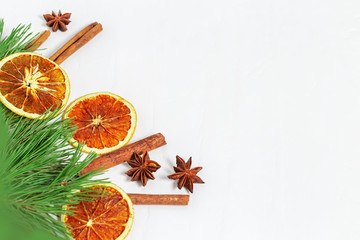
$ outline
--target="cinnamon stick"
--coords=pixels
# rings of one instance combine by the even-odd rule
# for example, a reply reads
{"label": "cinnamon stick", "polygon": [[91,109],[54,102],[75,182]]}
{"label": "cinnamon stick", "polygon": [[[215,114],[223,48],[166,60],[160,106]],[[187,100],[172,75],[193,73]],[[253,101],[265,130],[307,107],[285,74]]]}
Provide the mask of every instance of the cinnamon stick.
{"label": "cinnamon stick", "polygon": [[83,29],[78,33],[54,54],[50,57],[50,59],[58,64],[60,64],[64,61],[70,56],[78,50],[93,38],[99,33],[102,31],[102,26],[100,23],[94,22]]}
{"label": "cinnamon stick", "polygon": [[102,171],[110,168],[117,165],[129,160],[133,157],[133,153],[135,152],[139,154],[143,154],[144,152],[153,150],[166,144],[165,137],[160,133],[158,133],[153,135],[146,138],[125,146],[119,149],[109,153],[100,156],[95,159],[87,166],[80,172],[80,175],[87,173],[91,171],[96,170]]}
{"label": "cinnamon stick", "polygon": [[45,30],[40,34],[24,48],[27,49],[35,50],[37,49],[47,40],[51,33],[49,30]]}
{"label": "cinnamon stick", "polygon": [[137,194],[131,193],[129,194],[128,194],[133,203],[133,204],[140,205],[188,205],[189,199],[189,195],[164,195],[144,194]]}

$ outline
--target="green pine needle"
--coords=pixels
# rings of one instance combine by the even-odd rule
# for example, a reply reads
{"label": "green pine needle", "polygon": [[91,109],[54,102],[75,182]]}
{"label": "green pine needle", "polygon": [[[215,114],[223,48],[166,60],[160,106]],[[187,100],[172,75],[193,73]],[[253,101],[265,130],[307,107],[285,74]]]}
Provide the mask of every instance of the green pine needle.
{"label": "green pine needle", "polygon": [[[92,185],[105,183],[105,180],[91,180],[102,173],[91,172],[83,175],[78,174],[95,158],[95,154],[90,154],[84,157],[81,151],[81,146],[74,148],[68,142],[75,130],[75,126],[70,125],[70,121],[59,116],[59,110],[43,114],[49,116],[45,119],[29,119],[18,116],[0,104],[0,235],[6,239],[45,239],[49,240],[55,238],[68,239],[70,235],[65,226],[59,219],[60,214],[72,214],[72,210],[64,210],[64,205],[75,204],[83,200],[91,200],[92,192],[85,187]],[[30,32],[30,25],[19,25],[11,31],[10,35],[4,37],[4,21],[0,18],[0,60],[14,53],[34,50],[24,48],[37,36]]]}
{"label": "green pine needle", "polygon": [[2,59],[12,54],[19,52],[24,52],[33,51],[33,48],[25,49],[28,45],[34,38],[38,36],[39,33],[35,34],[31,33],[30,30],[31,24],[26,25],[22,24],[20,24],[15,28],[11,31],[10,35],[6,36],[2,36],[4,35],[4,20],[0,18],[0,59]]}
{"label": "green pine needle", "polygon": [[[65,213],[63,206],[76,203],[82,200],[90,200],[86,186],[105,183],[105,180],[91,180],[100,173],[91,172],[83,175],[79,175],[80,171],[94,159],[95,154],[89,154],[82,160],[83,156],[80,147],[73,148],[68,141],[74,132],[75,127],[70,125],[70,121],[57,116],[59,110],[49,114],[48,118],[35,120],[19,117],[0,104],[0,201],[6,204],[10,215],[21,225],[33,229],[37,229],[49,232],[53,235],[65,239],[69,237],[64,224],[59,220],[59,216]],[[80,194],[78,190],[83,190]]]}

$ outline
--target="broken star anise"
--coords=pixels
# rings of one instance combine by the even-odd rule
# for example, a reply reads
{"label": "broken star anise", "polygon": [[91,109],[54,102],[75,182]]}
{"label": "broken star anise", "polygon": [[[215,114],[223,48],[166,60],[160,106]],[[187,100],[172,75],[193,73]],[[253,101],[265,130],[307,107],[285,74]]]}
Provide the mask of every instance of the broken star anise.
{"label": "broken star anise", "polygon": [[204,182],[201,178],[197,176],[197,173],[203,168],[201,167],[196,167],[191,169],[192,161],[192,157],[190,157],[188,161],[185,164],[185,162],[181,157],[177,156],[176,155],[176,159],[177,167],[174,167],[175,174],[170,175],[167,177],[174,180],[178,180],[178,184],[177,185],[180,190],[184,185],[192,194],[193,192],[193,184],[196,183],[204,183]]}
{"label": "broken star anise", "polygon": [[53,10],[52,13],[53,14],[44,14],[43,16],[47,23],[47,26],[52,27],[53,32],[55,32],[59,29],[64,32],[65,31],[67,30],[66,24],[67,26],[71,21],[69,20],[71,15],[71,13],[66,13],[62,14],[60,10],[59,11],[58,15],[55,14]]}
{"label": "broken star anise", "polygon": [[125,173],[127,174],[127,175],[132,177],[130,181],[136,181],[140,180],[144,187],[147,183],[148,179],[154,180],[155,178],[152,172],[155,172],[161,167],[157,162],[150,160],[148,152],[145,152],[142,157],[136,153],[134,153],[134,158],[126,162],[133,168]]}

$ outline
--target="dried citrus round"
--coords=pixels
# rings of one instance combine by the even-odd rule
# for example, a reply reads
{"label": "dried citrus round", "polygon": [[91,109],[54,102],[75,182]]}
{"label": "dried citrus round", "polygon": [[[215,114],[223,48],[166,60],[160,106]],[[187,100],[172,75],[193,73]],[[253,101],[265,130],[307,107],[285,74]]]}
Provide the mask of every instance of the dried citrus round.
{"label": "dried citrus round", "polygon": [[135,109],[128,101],[112,93],[106,92],[99,92],[86,95],[75,100],[67,107],[64,117],[67,118],[72,118],[72,124],[76,125],[77,129],[71,142],[75,147],[80,143],[84,144],[83,151],[88,152],[93,151],[99,154],[104,154],[117,149],[128,143],[135,131],[137,118]]}
{"label": "dried citrus round", "polygon": [[97,239],[112,240],[118,240],[125,239],[132,227],[134,215],[133,206],[129,196],[120,188],[114,184],[110,183],[109,184],[90,187],[95,191],[90,194],[95,195],[90,201],[81,201],[80,203],[73,205],[69,205],[64,208],[74,210],[74,215],[62,215],[62,221],[66,223],[67,227],[71,232],[74,239],[79,240],[93,240]]}
{"label": "dried citrus round", "polygon": [[0,101],[8,108],[19,115],[31,118],[37,118],[48,110],[53,111],[56,107],[63,108],[67,103],[70,93],[70,86],[67,74],[57,64],[43,56],[33,53],[17,53],[7,57],[0,61]]}

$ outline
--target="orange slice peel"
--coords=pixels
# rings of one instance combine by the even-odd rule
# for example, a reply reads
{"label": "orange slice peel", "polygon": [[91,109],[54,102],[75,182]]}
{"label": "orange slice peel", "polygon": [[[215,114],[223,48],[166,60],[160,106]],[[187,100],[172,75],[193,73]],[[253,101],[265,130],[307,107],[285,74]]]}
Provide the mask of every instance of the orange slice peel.
{"label": "orange slice peel", "polygon": [[17,114],[23,116],[30,118],[37,118],[47,112],[51,112],[60,107],[59,112],[66,106],[70,93],[70,85],[68,77],[65,71],[55,63],[47,58],[41,55],[33,53],[16,53],[5,58],[0,61],[0,101],[8,108]]}
{"label": "orange slice peel", "polygon": [[71,233],[73,238],[77,240],[94,240],[98,239],[105,240],[122,240],[126,238],[132,227],[134,216],[134,211],[132,202],[128,195],[118,186],[112,183],[108,183],[103,185],[97,185],[89,187],[94,191],[91,195],[99,195],[90,199],[90,201],[82,201],[77,204],[65,206],[64,209],[70,209],[75,213],[68,215],[62,215],[60,219],[64,222]]}
{"label": "orange slice peel", "polygon": [[72,102],[65,110],[64,118],[70,118],[72,124],[76,125],[77,129],[70,141],[76,148],[80,142],[83,146],[82,150],[86,152],[94,152],[98,154],[104,154],[118,149],[128,143],[132,137],[136,127],[137,117],[136,112],[132,104],[115,94],[108,92],[99,92],[85,95]]}

